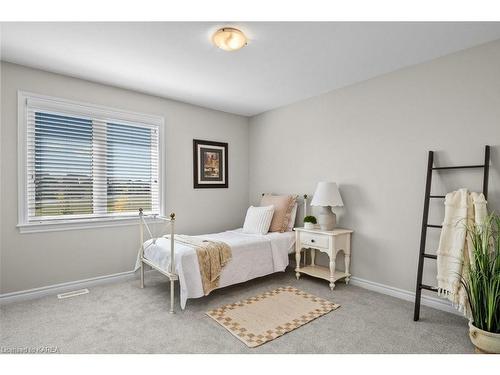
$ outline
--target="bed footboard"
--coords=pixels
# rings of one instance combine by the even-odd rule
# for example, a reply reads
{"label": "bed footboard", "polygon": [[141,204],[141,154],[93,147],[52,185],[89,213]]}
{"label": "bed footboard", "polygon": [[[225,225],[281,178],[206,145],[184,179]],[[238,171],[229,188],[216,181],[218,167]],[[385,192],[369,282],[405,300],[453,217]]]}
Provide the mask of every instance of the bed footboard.
{"label": "bed footboard", "polygon": [[[144,288],[145,285],[144,280],[144,265],[147,265],[159,272],[168,277],[170,281],[170,313],[174,313],[175,289],[174,281],[178,280],[178,276],[175,272],[175,251],[174,247],[175,243],[174,239],[175,227],[175,213],[171,213],[169,218],[157,215],[144,215],[142,207],[139,209],[140,241],[140,255],[139,253],[140,261],[140,287]],[[147,220],[155,222],[161,221],[165,223],[167,231],[170,237],[171,252],[170,257],[170,266],[168,271],[161,269],[144,257],[144,249],[145,231],[149,239],[150,239],[154,242],[163,235],[159,233],[159,237],[155,237],[149,226]]]}

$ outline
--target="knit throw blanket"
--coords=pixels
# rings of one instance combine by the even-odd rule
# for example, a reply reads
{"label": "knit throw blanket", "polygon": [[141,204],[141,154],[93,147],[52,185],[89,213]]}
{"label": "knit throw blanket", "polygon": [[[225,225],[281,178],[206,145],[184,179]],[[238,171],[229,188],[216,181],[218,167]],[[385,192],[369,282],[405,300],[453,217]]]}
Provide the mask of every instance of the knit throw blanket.
{"label": "knit throw blanket", "polygon": [[485,221],[487,214],[485,195],[473,192],[469,193],[466,188],[454,192],[448,193],[445,198],[445,215],[438,248],[437,253],[437,269],[438,295],[446,298],[451,301],[454,307],[463,312],[466,317],[470,315],[468,304],[466,291],[461,283],[461,276],[466,277],[464,264],[469,263],[471,258],[472,244],[468,241],[466,226],[474,223],[481,226]]}
{"label": "knit throw blanket", "polygon": [[231,260],[232,256],[231,247],[225,243],[220,241],[203,240],[201,238],[184,235],[175,235],[175,240],[182,243],[193,246],[196,250],[198,260],[204,295],[208,295],[212,291],[218,288],[222,268]]}

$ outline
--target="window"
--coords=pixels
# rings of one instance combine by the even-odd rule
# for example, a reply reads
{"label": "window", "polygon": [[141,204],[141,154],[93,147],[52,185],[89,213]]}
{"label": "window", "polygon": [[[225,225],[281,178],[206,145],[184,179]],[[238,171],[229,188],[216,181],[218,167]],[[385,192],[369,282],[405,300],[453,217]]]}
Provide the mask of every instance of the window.
{"label": "window", "polygon": [[160,142],[161,118],[107,109],[100,107],[49,98],[32,96],[20,93],[20,104],[23,108],[22,133],[24,156],[22,173],[24,177],[20,217],[20,226],[79,223],[89,221],[124,219],[136,216],[139,208],[143,208],[145,213],[160,214]]}

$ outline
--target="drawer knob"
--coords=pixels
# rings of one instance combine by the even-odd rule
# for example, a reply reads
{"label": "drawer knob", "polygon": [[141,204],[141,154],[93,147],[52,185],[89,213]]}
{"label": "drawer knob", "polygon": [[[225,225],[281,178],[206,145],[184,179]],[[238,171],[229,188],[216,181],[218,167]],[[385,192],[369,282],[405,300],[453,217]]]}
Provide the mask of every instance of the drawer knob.
{"label": "drawer knob", "polygon": [[314,243],[316,241],[313,239],[311,239],[311,242]]}

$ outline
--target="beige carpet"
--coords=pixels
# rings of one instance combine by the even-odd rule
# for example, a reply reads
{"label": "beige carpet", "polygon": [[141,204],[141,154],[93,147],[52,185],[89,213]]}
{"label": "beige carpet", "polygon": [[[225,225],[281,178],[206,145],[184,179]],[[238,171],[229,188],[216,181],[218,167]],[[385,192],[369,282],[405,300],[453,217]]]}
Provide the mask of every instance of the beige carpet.
{"label": "beige carpet", "polygon": [[300,327],[305,324],[336,309],[341,306],[289,286],[276,289],[272,291],[206,312],[209,316],[220,324],[249,347],[256,347],[272,340]]}
{"label": "beige carpet", "polygon": [[[157,272],[147,273],[146,289],[140,289],[138,279],[92,287],[89,294],[61,300],[54,295],[0,306],[0,348],[58,347],[58,353],[117,353],[220,354],[224,353],[241,354],[256,353],[260,354],[379,353],[474,353],[468,333],[468,321],[463,317],[423,306],[419,323],[413,321],[413,303],[339,282],[332,293],[324,281],[311,277],[302,277],[296,281],[294,269],[290,268],[285,272],[277,273],[243,283],[216,290],[206,297],[189,300],[185,310],[181,312],[179,308],[178,283],[176,287],[176,314],[168,314],[170,285],[166,277]],[[259,347],[249,348],[206,315],[207,311],[287,285],[291,286],[342,305],[338,309]],[[0,354],[0,372],[2,359]]]}

